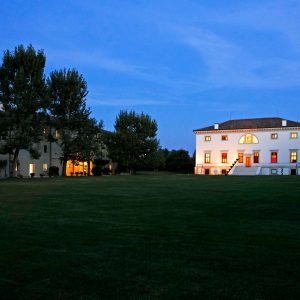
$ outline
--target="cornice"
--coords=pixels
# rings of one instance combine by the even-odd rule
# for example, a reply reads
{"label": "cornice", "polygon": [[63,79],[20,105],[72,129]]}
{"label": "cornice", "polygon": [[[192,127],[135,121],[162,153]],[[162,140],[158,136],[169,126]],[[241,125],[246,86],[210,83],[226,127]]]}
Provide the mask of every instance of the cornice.
{"label": "cornice", "polygon": [[255,132],[265,132],[269,131],[270,132],[279,131],[283,131],[300,130],[300,127],[279,127],[275,128],[262,128],[244,129],[230,129],[224,130],[226,129],[221,130],[219,129],[203,131],[201,130],[194,130],[193,132],[196,134],[211,134],[230,133],[236,133]]}

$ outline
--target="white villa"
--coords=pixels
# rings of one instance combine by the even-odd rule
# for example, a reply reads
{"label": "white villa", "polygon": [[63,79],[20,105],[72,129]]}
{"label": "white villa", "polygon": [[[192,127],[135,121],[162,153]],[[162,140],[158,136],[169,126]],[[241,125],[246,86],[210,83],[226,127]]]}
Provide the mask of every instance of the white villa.
{"label": "white villa", "polygon": [[300,175],[300,162],[299,158],[300,144],[300,123],[276,117],[277,118],[265,118],[247,119],[231,120],[221,123],[215,123],[214,125],[194,130],[196,137],[196,157],[195,174],[212,175]]}

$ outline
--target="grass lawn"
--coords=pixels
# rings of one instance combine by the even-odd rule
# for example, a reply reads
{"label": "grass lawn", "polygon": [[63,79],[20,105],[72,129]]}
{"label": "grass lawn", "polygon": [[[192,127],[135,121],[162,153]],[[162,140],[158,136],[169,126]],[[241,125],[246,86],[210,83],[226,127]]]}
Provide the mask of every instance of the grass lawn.
{"label": "grass lawn", "polygon": [[218,177],[166,175],[139,175],[92,178],[73,178],[6,180],[0,181],[0,299],[201,299],[300,299],[300,177],[229,177],[222,176]]}

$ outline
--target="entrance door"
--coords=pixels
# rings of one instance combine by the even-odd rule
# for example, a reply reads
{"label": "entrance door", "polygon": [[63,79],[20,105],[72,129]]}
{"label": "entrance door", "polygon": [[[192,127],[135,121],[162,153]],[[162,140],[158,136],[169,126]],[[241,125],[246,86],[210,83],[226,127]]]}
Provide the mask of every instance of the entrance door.
{"label": "entrance door", "polygon": [[251,157],[250,156],[246,156],[246,167],[251,167]]}

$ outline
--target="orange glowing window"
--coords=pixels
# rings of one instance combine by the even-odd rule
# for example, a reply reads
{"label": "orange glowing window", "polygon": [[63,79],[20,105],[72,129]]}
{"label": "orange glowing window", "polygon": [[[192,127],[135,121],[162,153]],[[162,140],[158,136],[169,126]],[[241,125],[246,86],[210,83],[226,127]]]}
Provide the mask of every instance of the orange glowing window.
{"label": "orange glowing window", "polygon": [[239,154],[238,152],[238,161],[239,163],[243,163],[244,159],[244,153],[240,152]]}

